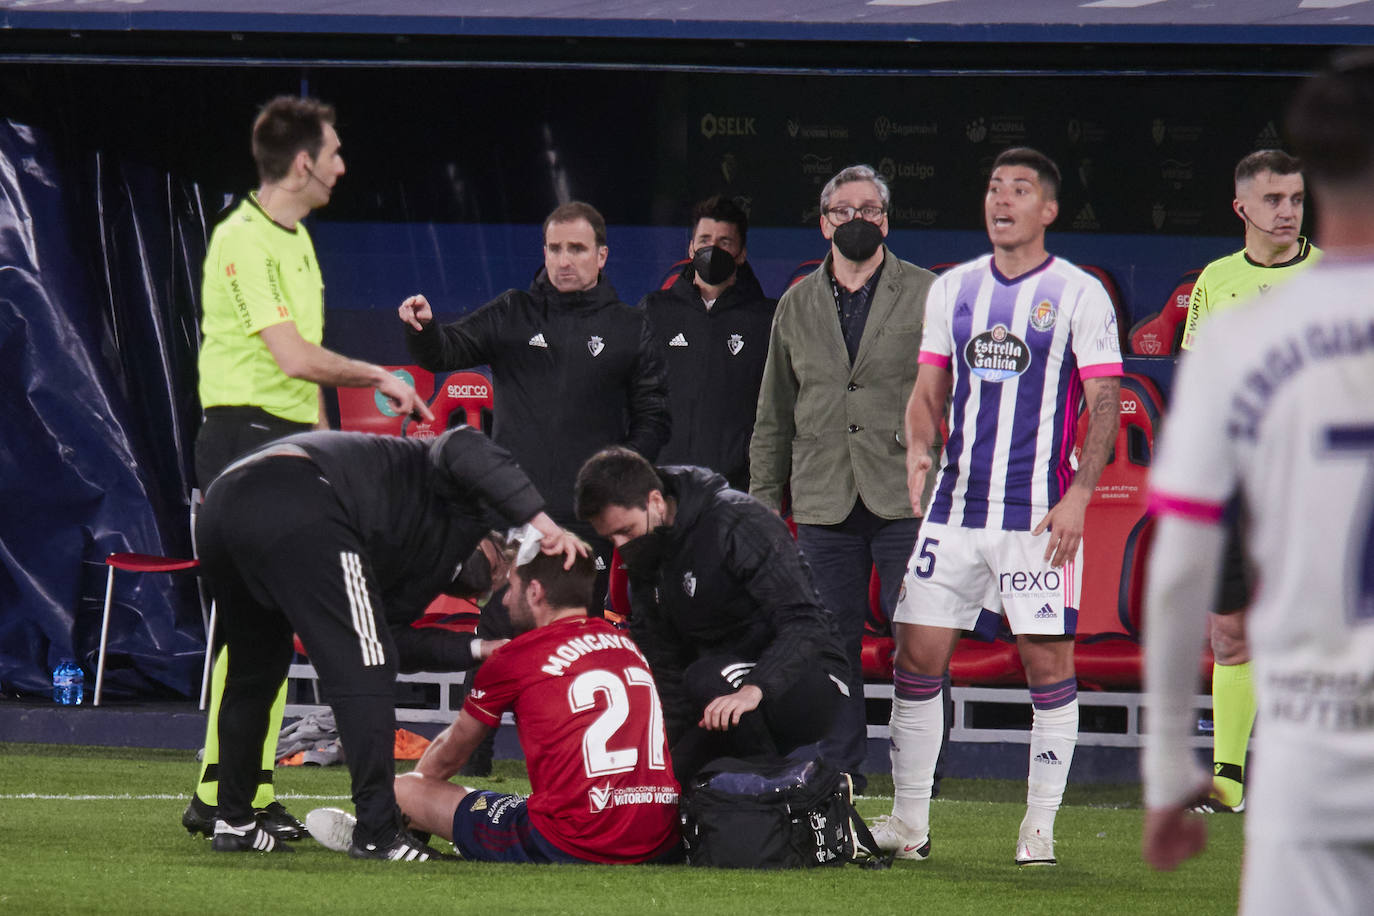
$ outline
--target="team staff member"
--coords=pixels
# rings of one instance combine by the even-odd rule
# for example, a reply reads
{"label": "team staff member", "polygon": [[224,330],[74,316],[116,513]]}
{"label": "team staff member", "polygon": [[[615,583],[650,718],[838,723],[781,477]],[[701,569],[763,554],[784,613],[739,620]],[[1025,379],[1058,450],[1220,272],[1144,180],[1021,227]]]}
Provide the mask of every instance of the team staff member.
{"label": "team staff member", "polygon": [[[1193,288],[1183,347],[1191,351],[1197,330],[1209,316],[1254,299],[1306,270],[1320,260],[1321,252],[1300,234],[1304,214],[1305,186],[1299,161],[1281,150],[1268,149],[1249,154],[1236,165],[1233,208],[1245,225],[1244,249],[1206,265]],[[1214,788],[1209,798],[1196,807],[1200,814],[1243,810],[1245,760],[1256,711],[1244,610],[1251,603],[1237,513],[1232,513],[1221,590],[1211,622],[1210,639],[1215,661],[1212,682],[1214,734]]]}
{"label": "team staff member", "polygon": [[[504,599],[518,635],[482,667],[458,717],[427,749],[413,772],[396,777],[396,796],[412,827],[452,840],[461,856],[469,860],[542,863],[596,862],[609,864],[681,859],[677,803],[679,788],[668,753],[658,696],[646,662],[632,641],[603,620],[586,616],[596,573],[591,559],[580,557],[565,571],[561,557],[538,554],[514,567]],[[467,788],[449,781],[507,711],[514,713],[532,789],[528,797]],[[315,837],[333,849],[348,848],[352,816],[336,809],[318,809],[306,818]]]}
{"label": "team staff member", "polygon": [[250,804],[272,699],[285,676],[293,654],[293,633],[299,634],[334,711],[347,756],[358,819],[352,855],[369,858],[424,858],[433,855],[403,829],[393,793],[394,687],[399,657],[388,624],[411,622],[462,574],[461,568],[498,517],[510,525],[529,523],[542,535],[542,549],[570,558],[585,547],[542,512],[543,500],[505,451],[474,429],[459,426],[431,442],[351,433],[317,432],[296,435],[265,446],[226,469],[209,490],[198,527],[202,567],[217,598],[228,653],[224,695],[219,722],[220,762],[219,808],[212,846],[217,851],[269,851],[287,848],[255,822]]}
{"label": "team staff member", "polygon": [[[549,503],[549,514],[560,524],[574,526],[588,538],[592,532],[577,524],[571,505],[575,471],[596,449],[622,443],[651,458],[656,457],[671,433],[666,375],[662,352],[644,313],[621,302],[602,270],[608,257],[604,219],[592,206],[573,201],[556,208],[544,222],[544,267],[527,290],[509,290],[469,315],[447,325],[435,324],[431,307],[423,295],[408,297],[399,307],[412,357],[423,367],[437,371],[489,364],[496,392],[494,439],[508,449]],[[597,549],[598,587],[593,597],[598,609],[605,592],[605,573],[610,551],[605,543],[592,542]]]}
{"label": "team staff member", "polygon": [[1208,321],[1180,370],[1150,482],[1151,500],[1160,517],[1146,592],[1146,701],[1150,719],[1142,760],[1145,792],[1144,858],[1157,868],[1173,868],[1205,846],[1207,824],[1186,809],[1214,786],[1191,747],[1198,662],[1205,620],[1213,607],[1226,535],[1222,521],[1227,503],[1239,495],[1251,519],[1245,548],[1259,571],[1255,601],[1247,613],[1261,723],[1248,782],[1240,914],[1365,914],[1374,880],[1374,720],[1369,716],[1374,680],[1370,520],[1371,457],[1374,453],[1374,206],[1374,58],[1366,51],[1348,55],[1298,89],[1284,130],[1302,161],[1319,209],[1317,231],[1328,252],[1322,263],[1267,295]]}
{"label": "team staff member", "polygon": [[[265,104],[252,128],[252,150],[261,183],[213,231],[204,266],[202,292],[203,340],[199,356],[199,393],[205,417],[195,443],[196,478],[204,490],[231,460],[272,439],[325,425],[320,386],[376,387],[398,411],[433,417],[414,389],[378,366],[341,356],[320,346],[323,332],[323,279],[303,217],[328,203],[344,168],[333,108],[313,99],[281,96]],[[223,672],[223,651],[215,663],[204,756],[195,793],[183,816],[183,825],[192,832],[210,832],[215,815],[218,750],[215,739]],[[262,823],[282,838],[299,839],[305,829],[275,798],[271,776],[286,694],[283,680],[262,754],[261,782],[255,802]]]}
{"label": "team staff member", "polygon": [[867,165],[844,168],[827,183],[820,194],[820,230],[831,249],[820,268],[782,295],[771,335],[751,449],[751,494],[771,509],[780,510],[788,483],[798,542],[805,553],[824,604],[835,613],[849,665],[849,699],[821,751],[840,767],[856,773],[867,752],[867,729],[861,665],[862,636],[869,611],[869,582],[875,565],[881,582],[881,604],[889,620],[919,526],[907,494],[902,414],[916,378],[914,355],[920,349],[925,300],[934,275],[896,257],[886,246],[890,192],[885,180]]}
{"label": "team staff member", "polygon": [[576,503],[578,514],[617,546],[629,574],[632,633],[651,665],[665,709],[675,771],[685,782],[714,757],[783,754],[820,739],[827,731],[848,688],[844,676],[848,670],[831,613],[821,603],[801,554],[782,520],[750,496],[727,488],[722,477],[705,469],[681,466],[657,468],[629,449],[610,448],[592,457],[577,474]]}
{"label": "team staff member", "polygon": [[[929,453],[948,409],[949,429],[938,480],[895,614],[897,651],[890,730],[894,799],[893,813],[873,830],[879,845],[904,859],[926,859],[930,853],[930,793],[944,718],[940,684],[962,631],[974,629],[985,609],[1003,610],[1017,643],[1033,705],[1026,814],[1020,827],[1014,859],[1017,865],[1055,865],[1053,832],[1078,736],[1078,702],[1073,650],[1078,606],[1085,511],[1118,433],[1121,363],[1114,310],[1100,282],[1045,249],[1045,232],[1058,214],[1059,169],[1047,156],[1027,148],[1010,148],[995,158],[984,201],[985,221],[993,252],[943,273],[930,290],[917,382],[907,409],[909,488],[915,509],[933,466]],[[1070,460],[1080,394],[1086,398],[1090,417],[1076,470]]]}
{"label": "team staff member", "polygon": [[672,435],[658,459],[664,464],[688,464],[712,468],[723,475],[733,489],[747,490],[749,483],[749,449],[775,301],[766,297],[747,260],[748,215],[734,200],[716,194],[694,206],[687,254],[690,260],[670,288],[649,293],[641,303],[667,356]]}

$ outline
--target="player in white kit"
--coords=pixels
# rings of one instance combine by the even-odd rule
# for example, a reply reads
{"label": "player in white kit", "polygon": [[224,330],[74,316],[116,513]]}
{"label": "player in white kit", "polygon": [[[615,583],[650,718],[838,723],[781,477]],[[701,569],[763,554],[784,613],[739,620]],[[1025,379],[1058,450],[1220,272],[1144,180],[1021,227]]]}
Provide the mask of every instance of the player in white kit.
{"label": "player in white kit", "polygon": [[[925,452],[936,437],[949,402],[949,430],[934,496],[918,537],[895,615],[897,646],[891,721],[894,808],[873,831],[880,845],[904,859],[925,859],[930,853],[929,800],[944,721],[939,686],[962,631],[975,628],[984,609],[1005,614],[1017,641],[1033,703],[1027,811],[1017,839],[1017,865],[1055,865],[1053,831],[1078,733],[1077,682],[1073,663],[1085,510],[1118,431],[1121,360],[1115,311],[1097,279],[1045,250],[1045,231],[1057,215],[1058,168],[1037,151],[1013,147],[996,158],[985,198],[985,221],[994,252],[953,268],[938,279],[929,292],[917,381],[906,411],[909,484],[915,509],[932,462]],[[1090,425],[1077,469],[1072,462],[1080,402],[1086,394]]]}
{"label": "player in white kit", "polygon": [[1374,882],[1374,56],[1367,51],[1337,58],[1335,67],[1305,83],[1289,111],[1287,133],[1302,160],[1318,206],[1318,233],[1327,254],[1322,263],[1249,307],[1217,316],[1202,329],[1195,351],[1183,364],[1151,481],[1152,501],[1160,515],[1147,589],[1146,666],[1149,731],[1144,756],[1146,814],[1143,856],[1157,868],[1173,868],[1205,845],[1205,822],[1184,809],[1207,793],[1211,780],[1188,746],[1205,622],[1222,565],[1222,505],[1238,491],[1251,521],[1246,545],[1259,579],[1248,622],[1259,723],[1247,789],[1246,843],[1241,913],[1367,913]]}

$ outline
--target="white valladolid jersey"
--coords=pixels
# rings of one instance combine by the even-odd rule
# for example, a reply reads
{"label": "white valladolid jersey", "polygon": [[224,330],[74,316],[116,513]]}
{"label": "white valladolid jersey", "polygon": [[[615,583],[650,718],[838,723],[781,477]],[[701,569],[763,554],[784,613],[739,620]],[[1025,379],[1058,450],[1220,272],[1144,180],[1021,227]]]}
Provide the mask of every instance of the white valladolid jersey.
{"label": "white valladolid jersey", "polygon": [[1326,261],[1250,306],[1214,316],[1202,329],[1192,355],[1184,357],[1151,480],[1152,501],[1157,510],[1204,522],[1221,522],[1224,504],[1239,491],[1248,515],[1246,550],[1257,572],[1257,595],[1248,622],[1258,704],[1256,751],[1246,784],[1268,826],[1299,843],[1308,840],[1339,842],[1374,839],[1374,264],[1338,261],[1329,254]]}
{"label": "white valladolid jersey", "polygon": [[1052,256],[1040,267],[1010,281],[998,272],[990,254],[952,268],[935,281],[928,296],[920,362],[950,369],[953,375],[949,428],[940,475],[928,514],[932,521],[969,528],[1029,531],[1070,486],[1074,472],[1072,461],[1083,379],[1122,374],[1116,313],[1101,282],[1064,259]]}

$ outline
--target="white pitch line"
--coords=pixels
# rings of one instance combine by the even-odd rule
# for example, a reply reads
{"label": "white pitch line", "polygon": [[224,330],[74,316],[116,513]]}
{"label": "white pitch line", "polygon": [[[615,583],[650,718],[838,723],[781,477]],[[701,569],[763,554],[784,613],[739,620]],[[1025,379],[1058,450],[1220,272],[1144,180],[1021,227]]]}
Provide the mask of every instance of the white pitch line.
{"label": "white pitch line", "polygon": [[[101,795],[87,794],[57,794],[21,793],[19,794],[0,794],[0,800],[59,800],[64,801],[167,800],[183,800],[187,798],[187,794],[148,794],[144,795],[122,794]],[[277,799],[290,799],[340,801],[349,800],[349,796],[302,794],[277,794]]]}

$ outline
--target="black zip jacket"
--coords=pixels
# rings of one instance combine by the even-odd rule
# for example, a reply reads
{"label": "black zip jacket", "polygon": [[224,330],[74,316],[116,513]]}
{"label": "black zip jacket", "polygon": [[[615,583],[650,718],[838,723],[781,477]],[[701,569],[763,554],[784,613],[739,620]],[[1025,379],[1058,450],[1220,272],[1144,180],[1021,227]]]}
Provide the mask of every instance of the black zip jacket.
{"label": "black zip jacket", "polygon": [[388,436],[325,431],[297,434],[270,444],[268,450],[289,442],[303,449],[327,480],[363,542],[373,578],[383,598],[388,624],[411,624],[452,581],[458,569],[492,528],[525,524],[545,507],[541,496],[507,452],[478,431],[463,425],[429,441]]}
{"label": "black zip jacket", "polygon": [[630,570],[631,632],[651,666],[664,705],[670,743],[696,724],[702,711],[692,706],[683,687],[683,671],[698,657],[724,651],[758,662],[742,683],[758,685],[766,700],[786,690],[806,671],[816,667],[843,680],[848,671],[833,616],[822,604],[809,570],[784,522],[750,495],[727,488],[723,477],[701,467],[659,467],[665,495],[677,501],[674,523],[665,530],[663,557],[656,571]]}
{"label": "black zip jacket", "polygon": [[738,268],[737,278],[708,311],[703,303],[689,262],[670,288],[649,293],[640,303],[654,328],[656,339],[666,354],[673,433],[658,459],[665,464],[686,464],[708,467],[724,475],[732,488],[747,491],[749,484],[749,449],[776,300],[767,298],[747,262]]}
{"label": "black zip jacket", "polygon": [[569,294],[557,292],[542,269],[528,291],[510,290],[460,320],[442,326],[430,321],[420,333],[408,328],[409,350],[418,364],[435,372],[488,364],[492,371],[495,397],[493,438],[511,453],[549,504],[549,514],[562,523],[572,521],[573,480],[582,463],[599,449],[616,444],[626,445],[653,461],[670,435],[667,378],[662,354],[643,312],[622,303],[604,274],[592,290]]}

